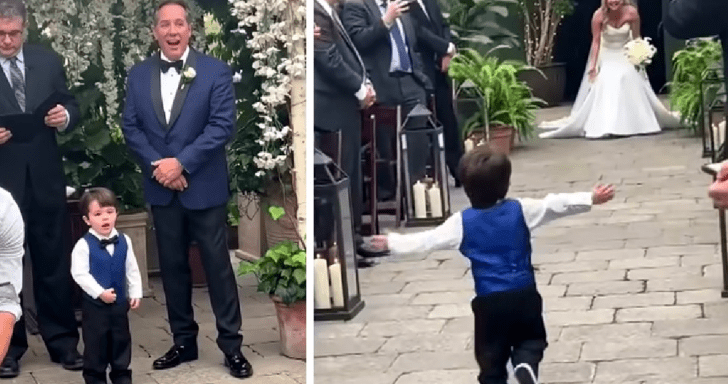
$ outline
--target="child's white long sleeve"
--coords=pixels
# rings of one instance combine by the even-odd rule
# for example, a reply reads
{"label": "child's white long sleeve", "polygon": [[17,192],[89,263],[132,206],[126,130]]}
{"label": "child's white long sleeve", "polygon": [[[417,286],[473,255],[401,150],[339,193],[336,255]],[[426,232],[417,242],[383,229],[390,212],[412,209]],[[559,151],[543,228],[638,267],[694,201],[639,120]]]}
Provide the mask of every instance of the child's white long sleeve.
{"label": "child's white long sleeve", "polygon": [[[463,238],[462,217],[461,212],[457,212],[436,228],[418,233],[406,234],[389,233],[388,238],[388,246],[392,253],[415,253],[446,249],[458,249]],[[533,230],[547,223],[556,219],[589,211],[592,206],[592,192],[579,192],[577,193],[569,193],[549,194],[543,199],[537,199],[525,198],[517,199],[521,205],[525,221],[529,229]]]}

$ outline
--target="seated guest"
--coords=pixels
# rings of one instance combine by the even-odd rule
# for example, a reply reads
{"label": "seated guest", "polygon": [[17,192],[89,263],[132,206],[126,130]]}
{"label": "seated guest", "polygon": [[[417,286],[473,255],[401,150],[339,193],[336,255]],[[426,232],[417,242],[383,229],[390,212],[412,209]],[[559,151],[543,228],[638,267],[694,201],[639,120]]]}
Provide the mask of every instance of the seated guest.
{"label": "seated guest", "polygon": [[21,316],[22,312],[20,304],[19,294],[22,288],[22,260],[24,253],[24,223],[18,206],[8,191],[0,188],[0,323],[0,360],[4,359],[8,350],[15,323]]}

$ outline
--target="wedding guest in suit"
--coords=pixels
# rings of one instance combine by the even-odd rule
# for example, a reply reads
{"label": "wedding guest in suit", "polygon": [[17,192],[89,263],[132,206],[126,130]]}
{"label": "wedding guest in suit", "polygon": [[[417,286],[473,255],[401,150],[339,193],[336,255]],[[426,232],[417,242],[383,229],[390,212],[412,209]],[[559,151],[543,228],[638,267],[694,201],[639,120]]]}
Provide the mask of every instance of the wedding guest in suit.
{"label": "wedding guest in suit", "polygon": [[447,165],[456,182],[456,186],[460,185],[457,173],[457,169],[463,150],[458,125],[453,107],[451,83],[447,75],[450,61],[456,53],[456,48],[452,41],[450,29],[444,18],[437,0],[417,0],[412,3],[411,14],[418,24],[418,40],[425,73],[428,77],[431,87],[427,92],[435,97],[435,107],[437,119],[443,126],[446,160]]}
{"label": "wedding guest in suit", "polygon": [[[71,370],[81,369],[83,361],[77,349],[79,335],[71,301],[70,260],[64,256],[63,230],[67,217],[64,173],[55,133],[71,129],[77,122],[79,115],[77,102],[71,97],[66,103],[57,105],[48,111],[43,122],[36,123],[43,126],[23,127],[36,134],[21,140],[21,132],[13,132],[11,127],[0,127],[0,187],[9,191],[20,207],[26,226],[26,240],[31,259],[35,299],[40,332],[52,361],[62,364],[64,368]],[[0,0],[0,64],[4,73],[0,78],[0,115],[34,112],[54,92],[68,93],[65,74],[60,59],[55,53],[35,45],[25,44],[27,29],[27,11],[22,0]],[[8,353],[0,366],[0,378],[11,378],[19,375],[19,361],[28,348],[25,324],[22,317],[16,324]]]}
{"label": "wedding guest in suit", "polygon": [[227,204],[229,193],[225,145],[233,134],[236,120],[235,99],[231,69],[225,63],[189,48],[191,29],[187,4],[182,0],[165,0],[156,8],[153,34],[162,51],[137,64],[129,71],[122,129],[130,149],[136,156],[144,176],[144,192],[146,201],[151,205],[159,250],[160,269],[174,344],[167,353],[153,362],[154,369],[167,369],[198,358],[198,327],[193,315],[191,274],[188,259],[189,240],[194,240],[199,244],[209,289],[210,298],[218,332],[217,342],[232,376],[241,378],[252,376],[252,367],[242,353],[241,312],[236,283],[227,247],[226,236]]}
{"label": "wedding guest in suit", "polygon": [[[388,107],[402,106],[403,119],[418,104],[426,105],[426,89],[429,85],[429,81],[423,71],[423,65],[418,50],[418,37],[416,31],[416,23],[405,13],[408,9],[406,1],[398,0],[388,2],[380,0],[350,0],[343,4],[341,19],[350,37],[360,54],[376,92],[377,102]],[[377,143],[383,158],[393,159],[392,147],[394,142],[393,129],[380,124],[377,134],[381,141]],[[390,172],[382,172],[380,181],[380,199],[385,200],[394,196],[394,175]],[[427,156],[410,156],[410,171],[414,181],[424,176]],[[409,138],[409,152],[418,154],[427,153],[426,144],[421,138]]]}
{"label": "wedding guest in suit", "polygon": [[[361,109],[370,107],[374,103],[376,96],[373,86],[367,76],[364,64],[353,42],[348,35],[337,13],[337,0],[315,0],[314,5],[314,22],[318,28],[314,43],[314,125],[317,147],[338,163],[349,178],[352,207],[352,215],[358,252],[366,256],[373,254],[364,245],[361,235],[362,214],[363,208],[361,162]],[[340,136],[341,143],[339,143],[337,132]]]}
{"label": "wedding guest in suit", "polygon": [[0,359],[4,358],[9,348],[14,326],[21,317],[22,313],[19,294],[22,287],[22,260],[24,253],[24,245],[25,236],[24,225],[20,209],[8,191],[0,188],[0,276],[4,276],[0,281]]}

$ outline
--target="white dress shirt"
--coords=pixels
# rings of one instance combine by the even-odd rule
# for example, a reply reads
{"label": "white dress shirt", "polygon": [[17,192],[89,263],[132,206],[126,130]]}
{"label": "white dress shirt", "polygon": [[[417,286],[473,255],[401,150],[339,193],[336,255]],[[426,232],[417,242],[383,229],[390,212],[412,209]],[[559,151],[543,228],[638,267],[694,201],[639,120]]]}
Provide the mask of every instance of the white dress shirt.
{"label": "white dress shirt", "polygon": [[[418,233],[406,234],[389,233],[388,238],[388,246],[392,253],[417,253],[448,249],[459,249],[463,238],[462,213],[458,211],[436,228]],[[592,204],[592,192],[587,192],[572,193],[550,194],[543,199],[520,198],[516,200],[520,202],[526,224],[531,231],[549,222],[559,218],[590,211]]]}
{"label": "white dress shirt", "polygon": [[[12,90],[12,84],[10,68],[10,58],[0,58],[0,66],[2,66],[3,71]],[[24,58],[23,50],[22,47],[16,56],[17,60],[17,64],[21,72],[24,81],[26,81],[26,66]],[[68,111],[65,111],[66,117],[66,122],[62,127],[58,128],[59,131],[63,131],[67,128],[70,121],[70,115]],[[27,97],[26,102],[27,104]]]}
{"label": "white dress shirt", "polygon": [[[172,108],[175,96],[179,87],[181,77],[181,73],[177,72],[176,68],[171,68],[165,73],[160,70],[160,80],[163,108],[166,120],[169,123]],[[190,48],[188,46],[181,58],[184,64],[186,62]],[[172,62],[162,53],[160,53],[162,60]]]}
{"label": "white dress shirt", "polygon": [[[74,280],[88,295],[95,299],[99,297],[105,290],[90,273],[89,250],[87,241],[82,237],[75,245],[71,255],[71,273]],[[136,298],[142,298],[142,285],[141,276],[131,242],[130,238],[124,233],[128,250],[126,256],[125,268],[126,274],[127,296],[129,299]],[[119,234],[114,227],[109,236],[102,236],[92,229],[89,229],[89,233],[101,240],[110,238]],[[106,245],[106,249],[113,258],[115,244]]]}
{"label": "white dress shirt", "polygon": [[22,314],[19,295],[22,288],[22,281],[23,269],[22,260],[24,253],[24,242],[25,236],[23,219],[19,208],[9,192],[0,187],[0,312],[12,313],[17,321]]}

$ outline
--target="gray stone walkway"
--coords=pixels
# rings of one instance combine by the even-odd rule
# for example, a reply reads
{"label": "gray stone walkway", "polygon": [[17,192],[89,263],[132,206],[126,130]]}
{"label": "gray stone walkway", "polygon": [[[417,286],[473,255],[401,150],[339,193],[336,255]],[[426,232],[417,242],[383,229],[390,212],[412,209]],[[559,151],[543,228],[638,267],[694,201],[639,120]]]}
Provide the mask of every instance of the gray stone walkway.
{"label": "gray stone walkway", "polygon": [[[198,338],[199,359],[168,370],[152,371],[152,361],[167,351],[172,343],[167,321],[161,282],[158,278],[149,279],[155,296],[143,299],[140,309],[130,312],[130,323],[133,343],[132,360],[133,384],[221,384],[225,383],[268,384],[305,384],[305,361],[290,359],[280,354],[278,324],[273,304],[267,295],[255,292],[257,283],[254,276],[238,277],[238,282],[243,318],[242,332],[244,337],[243,352],[254,367],[254,376],[244,380],[232,378],[223,364],[223,356],[215,344],[216,330],[206,288],[194,288],[193,301],[196,319],[200,326],[200,334]],[[14,379],[0,380],[0,384],[71,384],[84,383],[80,372],[67,372],[56,364],[51,363],[40,337],[29,337],[30,348],[21,361],[21,375]],[[237,266],[239,260],[234,258],[233,265]]]}
{"label": "gray stone walkway", "polygon": [[[728,382],[728,299],[720,298],[721,276],[718,242],[717,214],[706,194],[711,179],[700,171],[700,140],[675,130],[657,135],[604,141],[571,140],[532,140],[514,150],[511,196],[542,197],[549,192],[589,191],[596,182],[613,183],[617,189],[616,200],[580,215],[554,222],[535,231],[534,256],[550,342],[541,371],[543,383],[719,384]],[[474,293],[467,262],[455,250],[383,259],[378,266],[360,271],[365,310],[350,322],[316,322],[315,327],[315,384],[377,384],[474,383],[477,372],[472,343],[472,315],[468,304]],[[461,188],[452,196],[455,208],[466,207],[467,201]],[[564,114],[565,108],[545,110],[541,118],[552,119]]]}

